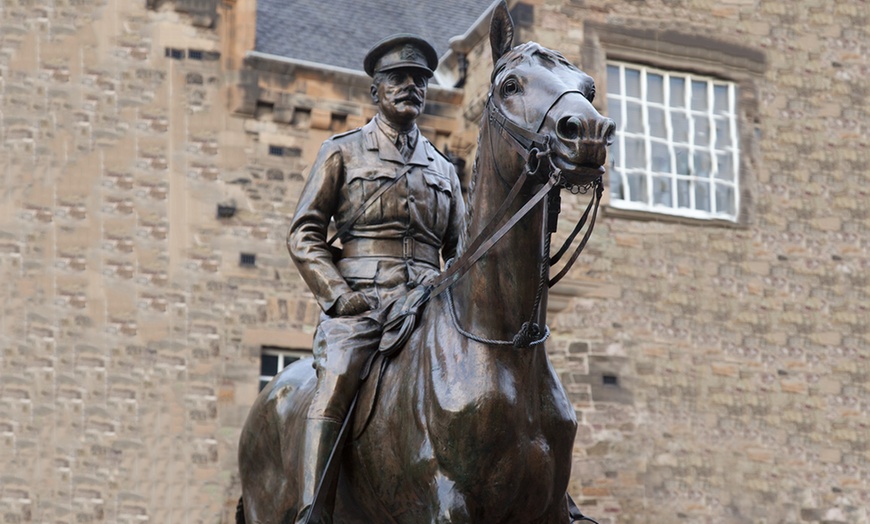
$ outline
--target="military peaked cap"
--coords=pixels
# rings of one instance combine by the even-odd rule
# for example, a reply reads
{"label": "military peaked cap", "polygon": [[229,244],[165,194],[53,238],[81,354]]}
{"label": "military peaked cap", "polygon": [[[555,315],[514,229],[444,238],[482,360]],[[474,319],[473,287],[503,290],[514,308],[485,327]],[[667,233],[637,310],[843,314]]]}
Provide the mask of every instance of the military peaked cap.
{"label": "military peaked cap", "polygon": [[417,36],[403,33],[390,36],[375,44],[368,52],[364,60],[364,68],[369,77],[378,72],[402,68],[414,68],[424,70],[430,78],[438,64],[438,57],[436,51],[428,42]]}

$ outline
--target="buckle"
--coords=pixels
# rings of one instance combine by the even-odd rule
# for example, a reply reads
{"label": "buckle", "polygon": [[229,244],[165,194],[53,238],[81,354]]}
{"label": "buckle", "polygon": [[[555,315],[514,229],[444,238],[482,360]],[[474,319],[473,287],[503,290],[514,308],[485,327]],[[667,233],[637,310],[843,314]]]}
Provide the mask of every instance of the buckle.
{"label": "buckle", "polygon": [[413,237],[405,236],[402,240],[402,257],[405,259],[414,259],[414,246],[415,242]]}

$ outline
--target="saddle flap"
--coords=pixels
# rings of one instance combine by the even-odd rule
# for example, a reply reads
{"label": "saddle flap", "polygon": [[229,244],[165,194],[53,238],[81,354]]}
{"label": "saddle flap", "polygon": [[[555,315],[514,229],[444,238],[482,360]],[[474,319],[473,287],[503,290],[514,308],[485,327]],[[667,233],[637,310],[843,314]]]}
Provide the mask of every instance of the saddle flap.
{"label": "saddle flap", "polygon": [[352,435],[353,440],[358,439],[364,432],[373,414],[380,387],[381,380],[389,359],[381,355],[377,355],[375,358],[374,370],[368,374],[367,379],[363,381],[359,389],[353,422]]}

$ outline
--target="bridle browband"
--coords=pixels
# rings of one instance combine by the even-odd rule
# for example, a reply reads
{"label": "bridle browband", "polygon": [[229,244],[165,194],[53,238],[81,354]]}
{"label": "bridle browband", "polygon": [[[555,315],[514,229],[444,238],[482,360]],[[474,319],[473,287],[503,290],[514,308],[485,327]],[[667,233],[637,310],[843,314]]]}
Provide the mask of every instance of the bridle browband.
{"label": "bridle browband", "polygon": [[[549,136],[539,133],[546,117],[556,104],[568,93],[583,93],[576,90],[569,90],[560,94],[543,114],[534,131],[523,128],[508,118],[495,104],[491,92],[485,105],[488,120],[498,133],[525,162],[524,169],[513,185],[506,199],[459,259],[454,261],[437,277],[430,284],[431,292],[422,300],[426,301],[446,291],[451,317],[456,328],[464,336],[478,342],[494,345],[511,345],[518,348],[526,348],[542,343],[549,337],[550,331],[545,324],[542,328],[536,321],[540,316],[544,286],[552,287],[565,276],[578,257],[591,235],[603,191],[601,176],[581,187],[569,185],[552,159],[553,152],[549,147]],[[555,232],[555,223],[549,225],[545,240],[545,250],[541,258],[541,278],[530,320],[524,323],[512,340],[493,340],[470,334],[459,325],[450,288],[499,240],[546,197],[550,196],[549,203],[558,207],[559,194],[561,187],[571,187],[572,193],[585,193],[594,186],[595,191],[584,213],[573,231],[555,257],[550,258],[550,233]],[[530,179],[543,185],[525,205],[496,230],[496,226],[503,221],[511,205],[518,196],[521,189]],[[552,279],[548,279],[550,266],[562,257],[586,222],[591,210],[592,218],[582,240],[562,270]],[[559,210],[550,215],[554,223]]]}

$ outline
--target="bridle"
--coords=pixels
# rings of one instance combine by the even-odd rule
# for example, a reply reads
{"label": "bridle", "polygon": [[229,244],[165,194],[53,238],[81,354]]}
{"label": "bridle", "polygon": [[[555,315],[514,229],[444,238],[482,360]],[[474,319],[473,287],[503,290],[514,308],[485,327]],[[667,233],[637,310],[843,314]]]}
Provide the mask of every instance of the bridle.
{"label": "bridle", "polygon": [[[587,242],[593,229],[603,191],[601,176],[580,186],[568,184],[561,170],[553,161],[553,152],[549,145],[549,137],[539,132],[547,115],[560,100],[568,93],[584,94],[575,90],[569,90],[560,94],[543,114],[533,131],[520,126],[510,119],[495,105],[491,91],[485,106],[486,116],[492,127],[525,162],[522,172],[513,185],[506,199],[459,259],[448,262],[448,267],[430,284],[431,290],[425,301],[446,291],[451,317],[456,328],[463,336],[481,343],[526,348],[542,343],[550,336],[549,327],[538,325],[545,286],[552,287],[567,274]],[[529,321],[524,323],[512,340],[494,340],[478,336],[464,330],[459,323],[453,302],[451,287],[499,240],[546,197],[548,226],[544,236],[544,248],[539,265],[540,273],[539,285]],[[594,188],[593,196],[578,223],[556,255],[550,258],[550,236],[554,232],[560,208],[560,192],[561,188],[567,188],[573,193],[587,193],[589,189]],[[520,191],[530,181],[543,185],[525,205],[500,226]],[[591,210],[593,216],[580,243],[565,265],[554,278],[549,279],[550,267],[558,262],[567,251],[586,222]]]}

